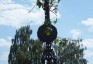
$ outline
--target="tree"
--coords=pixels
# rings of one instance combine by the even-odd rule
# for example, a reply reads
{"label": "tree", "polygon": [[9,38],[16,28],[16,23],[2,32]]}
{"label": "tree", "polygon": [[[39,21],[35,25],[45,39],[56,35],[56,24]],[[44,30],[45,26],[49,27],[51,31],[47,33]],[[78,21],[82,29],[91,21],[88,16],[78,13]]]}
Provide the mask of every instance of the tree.
{"label": "tree", "polygon": [[22,27],[18,30],[16,32],[14,39],[12,39],[12,44],[10,48],[10,52],[8,58],[9,56],[8,60],[8,64],[42,64],[40,62],[41,60],[43,48],[42,47],[42,43],[38,40],[36,40],[30,39],[30,35],[32,34],[32,30],[30,30],[30,26],[24,26],[26,27]]}
{"label": "tree", "polygon": [[61,39],[56,39],[55,42],[54,47],[53,47],[56,53],[58,59],[57,60],[57,64],[87,64],[87,60],[83,57],[84,55],[84,50],[86,50],[86,46],[85,49],[82,44],[79,43],[83,40],[81,39],[74,40],[70,39],[63,38]]}
{"label": "tree", "polygon": [[[30,26],[24,26],[26,27],[22,27],[18,30],[16,32],[14,39],[12,39],[12,44],[10,48],[10,52],[8,58],[9,56],[8,60],[8,64],[42,64],[41,62],[42,54],[44,49],[44,45],[41,41],[32,39],[29,37],[31,37],[30,35],[32,34],[32,30],[30,30]],[[55,40],[53,46],[53,48],[57,57],[57,64],[87,64],[87,60],[83,58],[84,54],[85,53],[83,53],[86,48],[85,48],[79,43],[83,40],[79,39],[77,40],[73,40],[65,38],[59,38]]]}

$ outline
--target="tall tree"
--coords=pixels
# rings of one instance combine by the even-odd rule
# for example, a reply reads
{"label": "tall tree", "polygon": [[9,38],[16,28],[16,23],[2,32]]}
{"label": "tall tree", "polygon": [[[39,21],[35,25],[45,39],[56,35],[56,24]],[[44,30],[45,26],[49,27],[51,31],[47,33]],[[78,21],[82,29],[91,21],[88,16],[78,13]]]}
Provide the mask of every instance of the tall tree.
{"label": "tall tree", "polygon": [[[24,26],[26,27],[22,27],[18,30],[16,32],[14,39],[12,39],[12,44],[10,48],[10,52],[8,58],[9,56],[8,60],[8,64],[42,64],[41,61],[42,54],[44,49],[44,45],[41,41],[37,40],[31,39],[32,30],[30,30],[30,26]],[[80,39],[76,40],[72,40],[65,38],[59,38],[55,40],[53,46],[54,51],[55,51],[57,58],[57,64],[87,64],[87,60],[82,56],[84,56],[84,52],[85,48],[80,44],[81,40]]]}
{"label": "tall tree", "polygon": [[11,64],[42,64],[40,62],[42,54],[43,49],[42,48],[42,43],[38,40],[34,40],[30,38],[31,33],[32,35],[32,30],[30,30],[30,26],[24,26],[26,27],[22,27],[18,30],[16,32],[14,39],[12,39],[12,44],[10,48],[10,52],[8,58],[9,56],[8,61],[8,63]]}
{"label": "tall tree", "polygon": [[83,57],[84,55],[84,50],[86,50],[86,47],[83,47],[83,45],[79,43],[83,40],[81,39],[74,40],[70,39],[63,38],[61,39],[56,39],[55,42],[54,47],[53,47],[56,53],[58,59],[57,60],[57,64],[87,64],[87,60]]}

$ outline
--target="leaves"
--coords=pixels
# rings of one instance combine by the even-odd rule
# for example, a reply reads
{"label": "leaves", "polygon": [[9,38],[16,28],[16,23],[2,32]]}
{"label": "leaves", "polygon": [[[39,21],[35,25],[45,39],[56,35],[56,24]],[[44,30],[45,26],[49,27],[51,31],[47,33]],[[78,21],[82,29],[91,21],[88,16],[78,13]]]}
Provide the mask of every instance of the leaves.
{"label": "leaves", "polygon": [[80,43],[78,43],[78,40],[69,40],[65,38],[62,39],[58,41],[56,42],[59,42],[60,41],[59,46],[54,46],[54,48],[56,52],[56,54],[57,54],[59,59],[57,63],[60,64],[60,63],[63,64],[67,63],[68,64],[87,64],[87,60],[85,59],[83,62],[84,57],[83,59],[84,53],[85,47],[84,49],[81,45],[80,47]]}
{"label": "leaves", "polygon": [[61,0],[58,0],[58,4],[60,1]]}
{"label": "leaves", "polygon": [[46,25],[52,24],[50,23],[52,22],[48,19],[46,19],[44,23]]}
{"label": "leaves", "polygon": [[57,38],[57,39],[54,40],[54,43],[57,44],[61,41]]}
{"label": "leaves", "polygon": [[[30,30],[31,31],[29,27],[25,26],[26,27],[21,27],[20,29],[16,31],[16,36],[12,41],[12,46],[11,44],[10,52],[8,58],[9,58],[8,60],[8,64],[39,64],[37,63],[42,64],[41,61],[42,56],[44,49],[44,45],[41,41],[32,39],[29,37],[28,38],[26,37],[31,35],[31,34]],[[82,41],[78,40],[72,40],[65,38],[58,38],[54,41],[55,43],[53,44],[53,48],[57,57],[57,64],[87,64],[87,60],[82,56],[84,56],[84,52],[85,48],[82,47],[80,43]],[[50,34],[48,30],[47,36],[48,35]],[[22,40],[26,39],[24,43]],[[24,39],[21,38],[25,37],[24,38]],[[20,35],[22,36],[19,36]],[[19,41],[16,41],[17,40]]]}
{"label": "leaves", "polygon": [[52,31],[50,27],[46,27],[45,32],[45,33],[48,37],[50,35]]}
{"label": "leaves", "polygon": [[57,22],[57,17],[56,20],[52,23],[56,24]]}
{"label": "leaves", "polygon": [[43,8],[44,5],[42,5],[44,4],[39,1],[41,0],[37,0],[37,5],[40,9],[41,6]]}
{"label": "leaves", "polygon": [[[56,16],[58,4],[60,2],[60,0],[58,0],[58,2],[56,0],[51,0],[49,1],[49,7],[51,12],[53,12]],[[40,0],[37,0],[37,5],[40,8],[42,7],[44,9],[44,3],[41,2]],[[57,23],[57,17],[56,20],[54,22],[55,25]],[[45,23],[48,23],[48,22],[45,22]],[[52,8],[53,8],[53,9]],[[52,9],[52,10],[51,9]]]}

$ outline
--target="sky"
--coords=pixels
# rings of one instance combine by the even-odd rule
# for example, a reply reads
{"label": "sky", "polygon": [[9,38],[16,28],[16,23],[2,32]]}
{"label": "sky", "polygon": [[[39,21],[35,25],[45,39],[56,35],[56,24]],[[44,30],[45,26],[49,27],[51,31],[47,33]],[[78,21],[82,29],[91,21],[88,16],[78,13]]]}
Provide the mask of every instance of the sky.
{"label": "sky", "polygon": [[[30,25],[30,26],[33,31],[31,37],[32,38],[37,39],[37,31],[40,25],[42,25],[44,21],[44,12],[40,7],[40,9],[36,6],[35,5],[36,0],[0,0],[0,64],[8,64],[8,56],[11,44],[11,40],[14,36],[17,29],[18,29],[22,26]],[[93,60],[93,0],[61,0],[61,1],[58,6],[58,11],[57,16],[58,20],[57,24],[52,24],[57,27],[58,35],[56,36],[61,37],[71,38],[74,39],[81,38],[84,40],[80,43],[87,47],[87,50],[85,51],[84,52],[85,55],[83,56],[88,60],[88,64],[93,64],[92,62]],[[51,21],[54,21],[56,17],[56,15],[54,13],[50,12],[51,17]],[[33,7],[34,6],[35,6],[33,10],[29,13],[28,13]]]}

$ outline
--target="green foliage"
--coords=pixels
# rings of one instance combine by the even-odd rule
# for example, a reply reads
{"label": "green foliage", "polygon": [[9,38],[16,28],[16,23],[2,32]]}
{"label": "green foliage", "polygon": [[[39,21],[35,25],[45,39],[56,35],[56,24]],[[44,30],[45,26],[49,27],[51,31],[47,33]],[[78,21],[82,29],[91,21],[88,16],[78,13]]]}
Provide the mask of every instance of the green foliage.
{"label": "green foliage", "polygon": [[51,29],[46,29],[45,32],[45,33],[48,37],[51,33]]}
{"label": "green foliage", "polygon": [[21,27],[20,29],[16,31],[16,35],[15,36],[13,40],[12,38],[12,44],[10,50],[10,52],[8,58],[8,64],[33,64],[31,63],[36,64],[36,63],[40,64],[40,62],[42,55],[43,48],[42,47],[42,42],[41,42],[38,40],[36,40],[30,39],[30,35],[32,34],[32,30],[30,30],[30,26],[24,26],[26,27]]}
{"label": "green foliage", "polygon": [[57,22],[57,17],[56,20],[52,23],[56,24]]}
{"label": "green foliage", "polygon": [[[58,11],[57,7],[58,9],[58,3],[61,1],[59,0],[48,0],[49,2],[49,7],[51,12],[52,12],[57,16],[57,11]],[[37,2],[36,3],[39,8],[43,8],[43,10],[44,10],[44,0],[37,0]],[[57,17],[56,19],[54,22],[55,25],[57,22]],[[42,1],[43,1],[42,3],[41,1]]]}
{"label": "green foliage", "polygon": [[80,45],[81,39],[75,40],[68,39],[64,38],[58,40],[57,38],[57,42],[60,42],[58,44],[54,44],[54,46],[53,47],[56,53],[58,58],[57,63],[58,64],[87,64],[87,60],[82,56],[84,56],[84,52],[83,54],[84,50],[86,50],[86,48],[82,47],[81,43]]}
{"label": "green foliage", "polygon": [[46,25],[52,24],[50,23],[52,22],[48,19],[46,19],[44,23]]}
{"label": "green foliage", "polygon": [[[16,35],[15,36],[13,40],[12,38],[12,44],[10,48],[10,52],[8,58],[8,64],[42,64],[41,61],[42,56],[44,48],[44,46],[42,42],[38,40],[34,40],[30,38],[31,33],[32,35],[32,30],[30,30],[30,26],[24,26],[26,27],[21,27],[20,29],[16,31]],[[64,38],[58,38],[54,41],[53,48],[57,57],[57,64],[87,64],[87,60],[83,57],[84,55],[84,50],[87,49],[83,47],[80,43],[82,41],[81,39],[75,40]]]}
{"label": "green foliage", "polygon": [[41,6],[43,8],[44,7],[43,3],[40,2],[40,0],[37,0],[37,5],[40,9]]}
{"label": "green foliage", "polygon": [[[48,36],[51,34],[51,28],[47,27],[46,28],[46,29],[44,33]],[[51,23],[49,19],[45,19],[47,20],[43,23],[46,25],[52,24]]]}
{"label": "green foliage", "polygon": [[61,0],[58,0],[58,4],[60,1]]}

